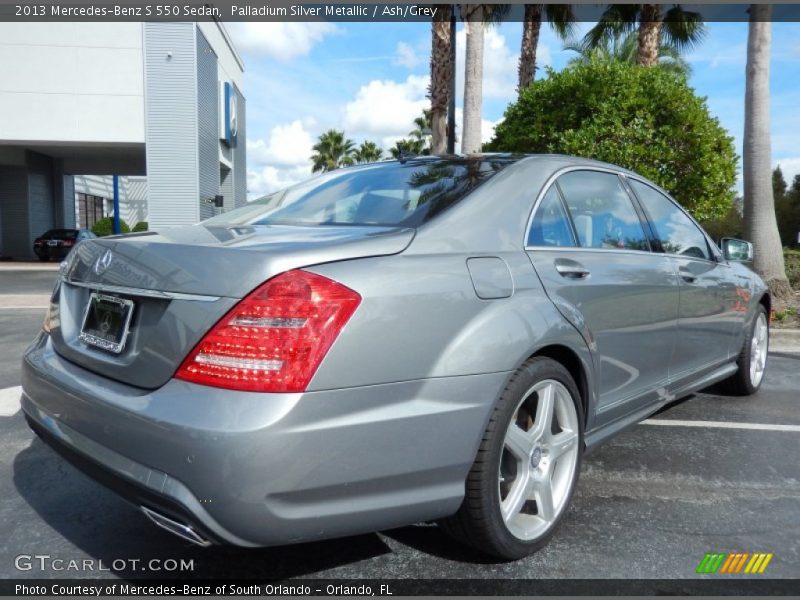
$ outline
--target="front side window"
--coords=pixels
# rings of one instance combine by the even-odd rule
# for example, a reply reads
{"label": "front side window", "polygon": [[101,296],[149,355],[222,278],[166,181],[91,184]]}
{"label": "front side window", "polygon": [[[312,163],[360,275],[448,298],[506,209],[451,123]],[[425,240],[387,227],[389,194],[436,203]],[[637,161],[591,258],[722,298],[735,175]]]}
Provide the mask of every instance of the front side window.
{"label": "front side window", "polygon": [[527,242],[527,246],[543,246],[566,247],[575,246],[574,237],[558,193],[555,186],[551,186],[540,202],[533,220]]}
{"label": "front side window", "polygon": [[677,207],[668,197],[646,184],[631,179],[630,184],[635,193],[640,200],[650,220],[654,227],[657,238],[664,252],[668,253],[709,260],[711,256],[706,239],[701,231],[684,212]]}
{"label": "front side window", "polygon": [[572,171],[559,177],[557,182],[563,194],[574,224],[581,247],[587,248],[624,249],[649,251],[649,245],[639,217],[627,193],[616,174],[594,171]]}

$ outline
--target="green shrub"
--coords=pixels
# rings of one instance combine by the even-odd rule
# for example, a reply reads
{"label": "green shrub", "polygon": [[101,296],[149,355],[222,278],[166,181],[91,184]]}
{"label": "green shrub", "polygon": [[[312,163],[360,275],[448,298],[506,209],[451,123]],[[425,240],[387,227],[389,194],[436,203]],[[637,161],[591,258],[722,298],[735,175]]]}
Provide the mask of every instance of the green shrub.
{"label": "green shrub", "polygon": [[146,221],[140,221],[133,227],[132,232],[141,232],[148,231],[148,222]]}
{"label": "green shrub", "polygon": [[[98,220],[91,229],[94,234],[101,237],[111,235],[113,234],[113,217],[105,217],[105,218]],[[122,219],[120,219],[120,223],[121,233],[129,233],[130,229],[127,223]]]}
{"label": "green shrub", "polygon": [[697,96],[683,76],[660,69],[640,67],[623,63],[594,61],[558,71],[548,70],[546,77],[529,85],[516,101],[507,108],[504,119],[496,128],[495,137],[486,149],[495,151],[557,153],[593,158],[629,168],[659,184],[671,194],[699,220],[704,221],[724,217],[731,206],[736,175],[736,156],[732,137],[709,112],[705,98]]}

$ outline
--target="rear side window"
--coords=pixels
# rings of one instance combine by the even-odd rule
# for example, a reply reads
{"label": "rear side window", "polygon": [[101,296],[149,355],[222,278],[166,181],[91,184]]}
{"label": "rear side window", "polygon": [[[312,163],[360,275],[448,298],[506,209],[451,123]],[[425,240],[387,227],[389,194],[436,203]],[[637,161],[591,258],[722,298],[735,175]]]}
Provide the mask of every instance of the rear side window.
{"label": "rear side window", "polygon": [[551,186],[540,202],[533,220],[527,242],[527,246],[543,246],[566,247],[575,246],[575,240],[560,198],[555,186]]}
{"label": "rear side window", "polygon": [[580,245],[587,248],[625,249],[649,251],[649,245],[639,217],[628,194],[615,174],[596,171],[573,171],[560,176],[557,181],[563,194],[574,223]]}
{"label": "rear side window", "polygon": [[711,256],[705,236],[686,214],[666,196],[653,188],[636,180],[630,179],[629,183],[642,204],[653,226],[660,245],[664,252],[690,257],[710,260]]}

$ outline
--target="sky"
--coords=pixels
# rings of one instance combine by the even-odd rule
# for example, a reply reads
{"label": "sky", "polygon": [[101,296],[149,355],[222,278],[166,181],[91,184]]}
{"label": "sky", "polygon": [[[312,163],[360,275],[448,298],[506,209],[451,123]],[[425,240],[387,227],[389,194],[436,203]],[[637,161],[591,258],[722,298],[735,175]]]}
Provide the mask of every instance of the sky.
{"label": "sky", "polygon": [[[387,149],[414,128],[413,121],[428,105],[426,97],[429,75],[430,23],[262,23],[232,22],[226,24],[245,63],[244,93],[247,101],[248,198],[255,198],[311,177],[311,151],[318,135],[331,128],[343,130],[357,144],[368,139]],[[742,156],[747,23],[707,23],[708,33],[702,44],[685,55],[692,68],[690,83],[699,95],[707,97],[708,108],[735,139],[737,155]],[[788,183],[800,170],[800,23],[774,23],[771,71],[771,109],[773,165],[780,164]],[[487,142],[509,103],[514,101],[522,23],[510,21],[486,30],[484,63],[483,138]],[[573,55],[547,26],[543,26],[538,48],[537,64],[561,70]],[[463,86],[464,29],[459,24],[457,35],[457,125],[460,129]],[[579,24],[579,34],[591,27],[591,23]]]}

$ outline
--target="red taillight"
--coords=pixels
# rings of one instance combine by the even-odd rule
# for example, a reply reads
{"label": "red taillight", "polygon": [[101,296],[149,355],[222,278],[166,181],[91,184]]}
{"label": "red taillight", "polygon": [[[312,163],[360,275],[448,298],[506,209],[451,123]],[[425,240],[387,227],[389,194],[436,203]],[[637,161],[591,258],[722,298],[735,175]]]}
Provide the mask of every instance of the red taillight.
{"label": "red taillight", "polygon": [[305,271],[296,270],[284,273],[267,281],[243,299],[211,329],[184,361],[176,373],[175,378],[200,384],[239,390],[265,392],[297,392],[304,391],[327,352],[362,300],[358,293],[328,278]]}
{"label": "red taillight", "polygon": [[63,244],[66,247],[70,247],[74,245],[75,241],[73,240],[65,240],[64,239]]}
{"label": "red taillight", "polygon": [[43,241],[39,239],[36,239],[34,242],[34,246],[41,246],[43,243]]}

